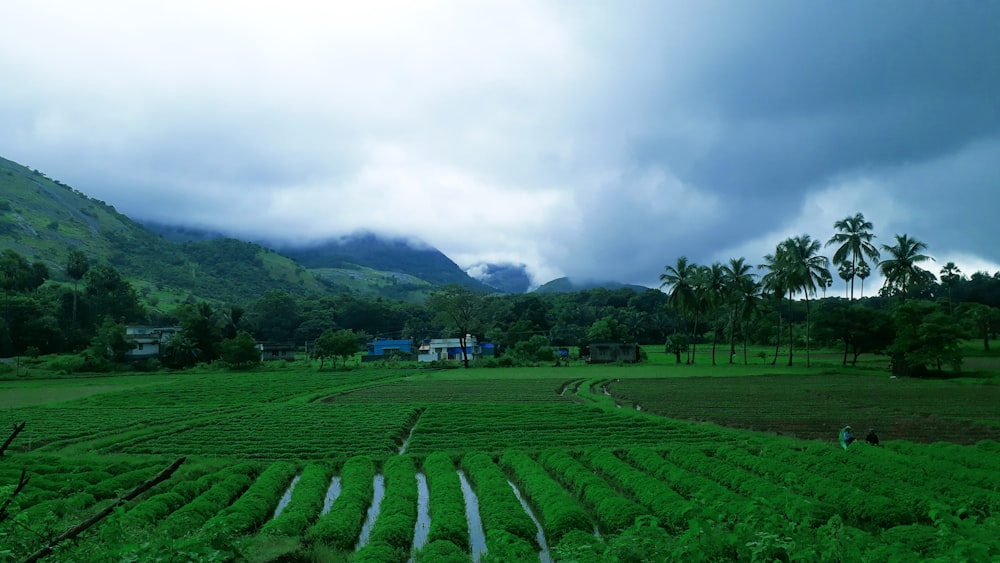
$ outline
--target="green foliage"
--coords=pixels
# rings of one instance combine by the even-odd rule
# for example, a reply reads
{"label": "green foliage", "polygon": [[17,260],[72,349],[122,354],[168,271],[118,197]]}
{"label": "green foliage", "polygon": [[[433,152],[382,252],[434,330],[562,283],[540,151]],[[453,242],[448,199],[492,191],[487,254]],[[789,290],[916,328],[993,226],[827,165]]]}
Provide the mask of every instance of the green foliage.
{"label": "green foliage", "polygon": [[552,346],[548,338],[542,335],[535,335],[525,341],[518,342],[508,353],[518,360],[526,362],[551,362],[555,357],[555,350]]}
{"label": "green foliage", "polygon": [[[422,552],[424,561],[432,561],[430,554],[441,550],[450,551],[447,546],[456,547],[464,554],[469,545],[469,533],[466,519],[464,498],[453,460],[444,452],[435,452],[426,457],[423,464],[430,494],[429,507],[431,522],[426,545]],[[447,545],[442,547],[434,545],[442,542]]]}
{"label": "green foliage", "polygon": [[279,535],[297,537],[303,534],[311,523],[319,516],[333,471],[329,465],[317,463],[313,463],[306,466],[292,493],[288,506],[276,517],[263,526],[260,533],[272,536]]}
{"label": "green foliage", "polygon": [[222,360],[233,369],[246,369],[258,365],[260,361],[260,357],[259,352],[256,347],[256,342],[250,334],[242,330],[235,338],[222,341]]}
{"label": "green foliage", "polygon": [[342,478],[342,488],[341,493],[329,512],[310,527],[306,535],[314,541],[319,542],[339,550],[351,549],[357,539],[363,525],[365,514],[373,495],[373,481],[375,470],[372,460],[365,456],[356,456],[347,460],[341,472]]}
{"label": "green foliage", "polygon": [[333,357],[341,357],[345,367],[349,358],[363,349],[359,340],[363,337],[348,329],[342,329],[337,331],[327,330],[315,340],[313,354],[321,360],[321,369],[322,369],[326,359]]}
{"label": "green foliage", "polygon": [[945,365],[955,371],[959,370],[962,362],[962,352],[958,345],[960,334],[958,328],[946,313],[940,310],[936,305],[928,302],[911,300],[898,305],[894,312],[896,335],[894,340],[887,350],[892,359],[892,370],[894,374],[904,376],[925,376],[930,368],[934,368],[940,373]]}

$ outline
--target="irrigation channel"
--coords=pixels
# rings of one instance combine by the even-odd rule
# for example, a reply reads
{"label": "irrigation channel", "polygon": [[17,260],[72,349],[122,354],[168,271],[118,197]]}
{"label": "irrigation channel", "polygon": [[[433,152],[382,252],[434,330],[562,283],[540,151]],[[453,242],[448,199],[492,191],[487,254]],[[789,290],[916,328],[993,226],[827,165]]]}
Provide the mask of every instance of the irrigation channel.
{"label": "irrigation channel", "polygon": [[535,523],[537,530],[536,538],[540,548],[539,555],[540,563],[552,563],[550,552],[547,543],[541,523],[537,518],[524,497],[514,483],[508,480],[508,483],[513,490],[516,497],[529,517]]}
{"label": "irrigation channel", "polygon": [[372,529],[378,517],[380,510],[382,501],[385,496],[384,475],[380,473],[375,475],[373,482],[374,493],[372,503],[367,512],[367,515],[360,534],[356,547],[356,551],[361,549],[368,543]]}
{"label": "irrigation channel", "polygon": [[333,504],[340,494],[341,490],[341,477],[338,475],[332,477],[330,485],[326,493],[322,510],[321,515],[327,514],[330,510]]}
{"label": "irrigation channel", "polygon": [[[414,531],[413,545],[410,553],[416,553],[422,549],[427,542],[430,526],[429,501],[429,490],[425,474],[421,472],[417,472],[416,477],[418,487],[417,508],[417,518]],[[414,559],[411,555],[408,563],[413,563]]]}
{"label": "irrigation channel", "polygon": [[300,479],[301,475],[296,475],[292,480],[289,486],[279,501],[274,511],[272,518],[277,518],[289,503],[290,503],[293,491]]}
{"label": "irrigation channel", "polygon": [[472,559],[473,563],[479,563],[482,555],[487,552],[485,534],[484,529],[480,518],[478,498],[471,486],[465,474],[461,469],[457,471],[460,480],[461,488],[464,496],[466,513],[469,529],[469,541]]}

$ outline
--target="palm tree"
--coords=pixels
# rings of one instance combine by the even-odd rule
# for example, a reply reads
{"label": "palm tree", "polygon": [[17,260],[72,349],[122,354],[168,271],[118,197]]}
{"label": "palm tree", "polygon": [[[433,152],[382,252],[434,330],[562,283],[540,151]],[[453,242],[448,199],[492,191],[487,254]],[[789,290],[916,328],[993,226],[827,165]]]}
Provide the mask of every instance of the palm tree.
{"label": "palm tree", "polygon": [[961,278],[962,271],[953,263],[949,261],[940,271],[942,283],[948,288],[949,314],[953,314],[953,310],[952,291],[954,286]]}
{"label": "palm tree", "polygon": [[905,234],[896,234],[896,245],[882,245],[882,249],[889,254],[889,258],[878,263],[878,267],[886,279],[882,290],[886,295],[903,295],[926,284],[933,277],[932,273],[919,267],[918,264],[929,260],[934,261],[931,257],[923,253],[927,248],[926,244]]}
{"label": "palm tree", "polygon": [[865,219],[861,212],[836,222],[833,227],[840,231],[827,241],[826,247],[836,243],[840,245],[835,252],[832,259],[833,264],[843,266],[850,265],[851,278],[850,282],[850,300],[853,300],[854,278],[857,272],[858,264],[866,258],[876,262],[881,254],[871,241],[876,236],[870,232],[874,225]]}
{"label": "palm tree", "polygon": [[[771,296],[777,298],[778,303],[775,309],[778,315],[778,327],[774,354],[771,364],[775,366],[780,346],[782,323],[782,319],[780,303],[787,291],[789,298],[789,315],[791,310],[791,292],[788,275],[789,267],[783,245],[779,244],[774,254],[769,254],[764,256],[765,263],[757,266],[766,271],[761,280],[762,289]],[[791,323],[789,318],[789,357],[791,362],[792,342]]]}
{"label": "palm tree", "polygon": [[[724,268],[720,263],[714,263],[710,267],[706,267],[703,271],[702,285],[701,289],[704,297],[703,302],[703,308],[704,312],[710,315],[719,311],[726,300],[726,276]],[[712,357],[712,365],[716,365],[716,349],[718,332],[718,317],[715,317],[716,326],[713,330]]]}
{"label": "palm tree", "polygon": [[761,285],[754,279],[754,275],[749,273],[744,276],[740,277],[737,286],[736,294],[738,299],[737,303],[739,312],[739,319],[742,321],[744,365],[748,365],[747,348],[750,321],[754,318],[759,308],[761,299]]}
{"label": "palm tree", "polygon": [[722,267],[724,277],[726,300],[730,307],[729,326],[729,336],[730,344],[729,363],[732,365],[735,354],[735,330],[737,322],[744,304],[742,300],[745,281],[753,282],[753,276],[750,272],[752,268],[746,261],[744,257],[730,259],[729,264]]}
{"label": "palm tree", "polygon": [[[806,336],[807,368],[811,365],[809,341],[810,337],[810,307],[809,296],[815,294],[818,287],[825,287],[827,279],[832,279],[829,269],[829,261],[826,256],[817,255],[821,247],[819,240],[814,240],[806,234],[784,240],[779,244],[775,254],[766,256],[768,263],[764,266],[771,270],[765,277],[772,276],[769,281],[772,286],[779,286],[788,292],[790,310],[793,293],[803,292],[805,297],[806,311]],[[789,367],[793,362],[791,326],[789,332]]]}
{"label": "palm tree", "polygon": [[863,300],[864,280],[871,276],[871,269],[870,265],[866,262],[863,261],[858,264],[857,269],[857,277],[861,280],[860,295]]}
{"label": "palm tree", "polygon": [[[677,259],[675,265],[665,267],[664,273],[660,274],[661,288],[669,287],[668,305],[675,310],[682,319],[689,313],[693,311],[696,305],[695,286],[699,267],[687,259],[686,255]],[[691,361],[689,353],[688,364]]]}

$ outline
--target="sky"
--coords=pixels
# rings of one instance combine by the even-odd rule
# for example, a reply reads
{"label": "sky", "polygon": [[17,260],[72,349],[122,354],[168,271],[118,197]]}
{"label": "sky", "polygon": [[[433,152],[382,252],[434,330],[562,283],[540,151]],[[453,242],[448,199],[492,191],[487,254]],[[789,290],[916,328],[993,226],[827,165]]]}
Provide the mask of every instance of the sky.
{"label": "sky", "polygon": [[757,265],[782,239],[804,233],[826,243],[836,221],[860,212],[874,224],[875,244],[891,244],[903,232],[927,243],[934,273],[951,260],[966,273],[1000,271],[1000,3],[983,1],[625,1],[469,0],[441,1],[197,1],[35,0],[6,3],[0,46],[0,155],[45,173],[138,219],[215,230],[254,240],[311,243],[363,230],[432,244],[464,268],[483,262],[525,264],[536,285],[560,276],[659,286],[658,276],[681,255],[703,265],[740,256]]}

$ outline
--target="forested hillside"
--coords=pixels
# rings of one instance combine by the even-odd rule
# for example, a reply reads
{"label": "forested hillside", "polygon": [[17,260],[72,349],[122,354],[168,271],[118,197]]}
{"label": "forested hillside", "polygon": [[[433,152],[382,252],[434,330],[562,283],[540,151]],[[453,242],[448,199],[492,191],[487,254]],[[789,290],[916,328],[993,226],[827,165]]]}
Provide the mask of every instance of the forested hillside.
{"label": "forested hillside", "polygon": [[65,279],[61,274],[70,251],[83,251],[91,264],[109,264],[138,287],[145,297],[153,297],[154,302],[193,298],[236,303],[249,302],[269,289],[281,289],[296,294],[330,291],[332,283],[322,283],[293,261],[259,245],[230,239],[219,239],[179,244],[165,239],[107,205],[39,172],[0,158],[0,192],[5,196],[0,203],[0,250],[13,249],[30,261],[40,261],[52,270],[55,279]]}

